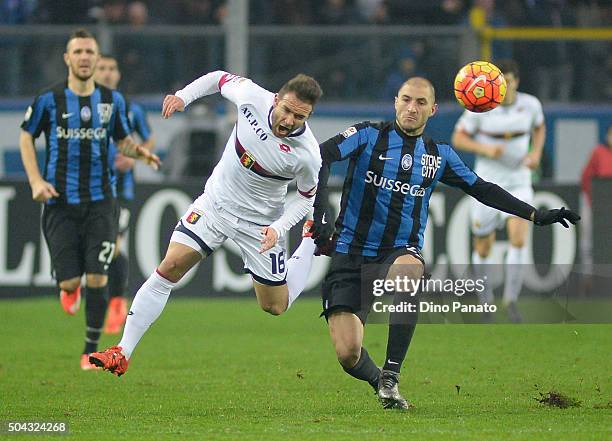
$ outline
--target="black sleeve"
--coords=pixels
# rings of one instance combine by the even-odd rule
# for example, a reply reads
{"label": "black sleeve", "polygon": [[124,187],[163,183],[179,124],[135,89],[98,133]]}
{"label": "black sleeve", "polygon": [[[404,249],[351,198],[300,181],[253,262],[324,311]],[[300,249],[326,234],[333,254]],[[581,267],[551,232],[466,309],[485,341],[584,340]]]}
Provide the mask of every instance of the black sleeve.
{"label": "black sleeve", "polygon": [[323,213],[329,212],[329,199],[327,186],[330,174],[331,164],[342,159],[335,139],[331,138],[320,145],[320,150],[322,161],[321,169],[319,170],[317,191],[314,203],[315,217],[316,220],[318,214],[322,217]]}
{"label": "black sleeve", "polygon": [[484,204],[491,207],[522,218],[530,221],[531,216],[536,210],[533,206],[513,196],[508,192],[494,183],[488,182],[478,177],[475,183],[472,186],[466,185],[460,187],[468,194]]}

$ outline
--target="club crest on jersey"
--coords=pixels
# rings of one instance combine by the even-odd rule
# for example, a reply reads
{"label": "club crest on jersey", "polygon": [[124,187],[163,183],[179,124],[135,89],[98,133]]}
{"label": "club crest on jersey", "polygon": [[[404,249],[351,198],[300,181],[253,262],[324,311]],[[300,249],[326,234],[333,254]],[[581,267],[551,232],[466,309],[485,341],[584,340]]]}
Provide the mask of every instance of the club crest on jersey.
{"label": "club crest on jersey", "polygon": [[356,127],[352,126],[348,128],[341,134],[344,138],[347,138],[357,133],[357,131]]}
{"label": "club crest on jersey", "polygon": [[187,216],[186,221],[191,224],[196,224],[198,220],[202,217],[202,214],[196,211],[193,211]]}
{"label": "club crest on jersey", "polygon": [[91,119],[91,110],[88,106],[84,106],[83,108],[82,106],[80,113],[80,117],[82,121],[87,122]]}
{"label": "club crest on jersey", "polygon": [[240,160],[241,164],[246,168],[250,169],[254,164],[255,162],[255,158],[247,151],[246,151],[241,155]]}
{"label": "club crest on jersey", "polygon": [[291,150],[290,146],[286,144],[281,143],[279,146],[280,150],[286,153],[289,153]]}
{"label": "club crest on jersey", "polygon": [[401,160],[401,165],[403,170],[409,170],[411,167],[413,163],[413,160],[411,155],[407,153],[407,154],[404,155]]}
{"label": "club crest on jersey", "polygon": [[111,103],[101,103],[97,104],[97,111],[99,115],[100,121],[101,124],[105,124],[109,123],[112,115],[113,109],[113,104]]}

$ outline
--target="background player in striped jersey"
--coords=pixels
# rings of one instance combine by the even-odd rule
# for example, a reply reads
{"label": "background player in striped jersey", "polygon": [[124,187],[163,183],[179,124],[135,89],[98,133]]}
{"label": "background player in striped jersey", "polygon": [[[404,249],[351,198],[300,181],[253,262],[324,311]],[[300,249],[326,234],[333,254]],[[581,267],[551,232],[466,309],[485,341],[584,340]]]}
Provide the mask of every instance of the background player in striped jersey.
{"label": "background player in striped jersey", "polygon": [[[107,304],[107,270],[114,253],[118,210],[116,204],[112,170],[108,165],[107,148],[111,137],[116,140],[119,149],[126,155],[143,160],[157,169],[160,159],[131,139],[124,98],[120,93],[95,84],[93,77],[99,54],[96,39],[86,30],[79,30],[70,35],[63,58],[68,68],[68,80],[38,95],[26,113],[19,140],[22,159],[35,201],[44,203],[42,227],[49,250],[55,277],[61,290],[60,297],[62,307],[69,314],[75,314],[80,304],[80,284],[82,273],[86,275],[87,292],[86,301],[86,332],[85,345],[81,359],[81,369],[91,369],[87,355],[96,350]],[[35,154],[34,141],[44,131],[46,139],[46,159],[43,174],[39,170]]]}
{"label": "background player in striped jersey", "polygon": [[[398,391],[399,373],[416,326],[415,314],[391,313],[386,356],[382,370],[378,368],[362,345],[365,324],[373,296],[362,298],[361,285],[363,264],[380,264],[389,280],[397,276],[418,279],[424,274],[424,261],[420,251],[423,245],[430,197],[438,181],[457,187],[488,205],[542,225],[559,222],[567,226],[566,219],[574,224],[580,217],[568,210],[536,210],[530,205],[517,199],[497,185],[484,181],[465,165],[449,144],[435,142],[423,134],[427,121],[437,111],[434,88],[428,80],[415,76],[402,85],[395,99],[396,120],[379,123],[361,122],[321,144],[322,164],[315,206],[314,222],[311,229],[316,244],[323,247],[328,246],[333,233],[333,251],[330,269],[323,284],[323,314],[327,318],[330,334],[340,363],[346,372],[356,378],[366,381],[376,390],[384,408],[408,409],[408,404]],[[350,161],[343,189],[340,212],[334,226],[323,223],[328,199],[326,188],[331,163],[345,159]],[[394,304],[410,298],[410,292],[394,292]]]}
{"label": "background player in striped jersey", "polygon": [[[122,375],[127,370],[128,360],[140,339],[162,312],[172,289],[187,271],[213,252],[227,239],[232,239],[240,249],[246,271],[251,274],[256,297],[262,309],[274,315],[283,313],[301,292],[306,282],[307,273],[294,266],[311,261],[315,247],[313,239],[305,239],[296,252],[302,259],[285,260],[285,237],[290,228],[302,219],[312,207],[321,161],[318,143],[306,122],[322,92],[319,85],[313,78],[300,74],[289,81],[275,94],[260,87],[248,79],[220,71],[204,75],[174,94],[164,98],[162,116],[168,118],[200,97],[219,92],[237,106],[237,120],[221,159],[206,183],[204,191],[181,218],[173,234],[165,257],[157,269],[139,289],[130,308],[122,339],[118,345],[91,355],[90,361],[117,375]],[[295,179],[298,191],[286,207],[287,185]]]}
{"label": "background player in striped jersey", "polygon": [[[457,123],[452,138],[453,145],[457,148],[477,154],[475,172],[484,179],[495,182],[516,197],[531,204],[534,194],[531,182],[531,171],[540,165],[546,134],[544,117],[540,101],[534,96],[518,92],[519,78],[518,64],[510,60],[500,60],[497,64],[507,81],[507,92],[503,103],[491,111],[484,113],[476,113],[465,111]],[[516,305],[523,281],[523,267],[527,262],[525,243],[529,232],[529,222],[522,218],[504,213],[474,200],[471,207],[471,227],[474,238],[474,249],[472,260],[477,277],[493,280],[489,273],[493,266],[491,251],[495,242],[496,229],[507,226],[509,244],[505,260],[505,279],[503,295],[503,303],[512,322],[521,322],[521,317]],[[482,302],[491,304],[494,300],[490,282],[480,297]]]}
{"label": "background player in striped jersey", "polygon": [[[127,300],[124,296],[128,283],[129,266],[127,257],[122,251],[123,238],[129,227],[131,205],[134,198],[134,160],[120,153],[112,141],[109,146],[109,161],[115,172],[117,194],[120,210],[118,234],[116,242],[115,255],[108,269],[108,283],[110,296],[104,333],[115,334],[120,332],[127,316]],[[154,139],[143,107],[139,104],[127,99],[126,104],[128,121],[135,134],[139,136],[143,147],[152,152],[154,145]],[[117,61],[113,56],[102,54],[97,64],[95,76],[95,81],[112,90],[117,89],[121,76]]]}

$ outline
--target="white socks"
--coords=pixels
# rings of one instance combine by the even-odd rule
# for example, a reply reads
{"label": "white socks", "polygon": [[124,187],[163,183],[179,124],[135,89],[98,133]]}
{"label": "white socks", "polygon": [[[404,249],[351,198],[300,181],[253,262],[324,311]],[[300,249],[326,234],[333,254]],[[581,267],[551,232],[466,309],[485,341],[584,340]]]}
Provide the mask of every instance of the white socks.
{"label": "white socks", "polygon": [[287,274],[286,278],[288,290],[288,302],[287,311],[303,291],[306,285],[316,247],[313,239],[309,237],[305,237],[299,246],[287,262]]}
{"label": "white socks", "polygon": [[484,280],[484,285],[485,289],[480,293],[478,295],[481,305],[485,303],[490,304],[494,304],[493,285],[493,279],[491,276],[493,268],[491,255],[482,258],[476,251],[473,251],[472,256],[472,262],[474,266],[474,278]]}
{"label": "white socks", "polygon": [[517,301],[522,287],[524,276],[524,270],[523,266],[525,259],[526,246],[520,248],[510,245],[507,252],[505,270],[505,281],[503,295],[503,303],[506,305]]}
{"label": "white socks", "polygon": [[163,310],[169,297],[171,290],[177,284],[164,278],[155,271],[139,289],[131,305],[125,326],[122,338],[118,345],[122,348],[123,354],[129,359],[136,346],[141,338],[154,321],[159,317]]}

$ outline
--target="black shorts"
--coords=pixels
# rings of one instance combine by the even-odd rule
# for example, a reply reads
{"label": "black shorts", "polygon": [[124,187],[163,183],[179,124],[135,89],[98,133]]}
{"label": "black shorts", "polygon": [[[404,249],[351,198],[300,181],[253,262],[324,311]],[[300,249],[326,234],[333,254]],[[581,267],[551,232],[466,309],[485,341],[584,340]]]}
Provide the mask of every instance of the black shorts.
{"label": "black shorts", "polygon": [[105,274],[114,255],[117,232],[119,209],[116,201],[113,199],[81,204],[67,204],[45,205],[42,217],[42,228],[50,254],[54,276],[57,282],[79,277],[84,273],[89,274]]}
{"label": "black shorts", "polygon": [[367,267],[379,273],[365,276],[368,277],[384,278],[393,262],[399,257],[405,255],[412,255],[418,259],[424,264],[424,260],[418,248],[409,246],[391,250],[372,257],[352,254],[335,253],[331,258],[330,268],[324,280],[322,287],[323,316],[327,319],[330,313],[341,310],[353,312],[364,324],[368,315],[374,299],[373,295],[365,297],[362,294],[362,265],[370,265]]}

